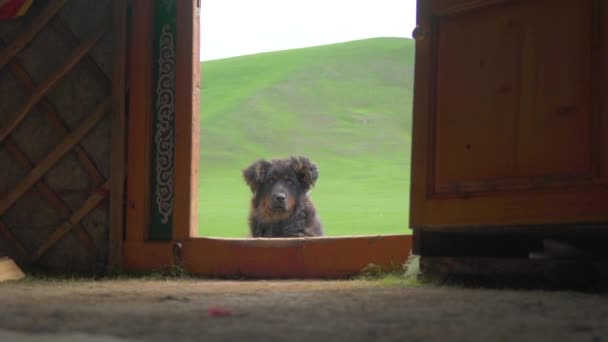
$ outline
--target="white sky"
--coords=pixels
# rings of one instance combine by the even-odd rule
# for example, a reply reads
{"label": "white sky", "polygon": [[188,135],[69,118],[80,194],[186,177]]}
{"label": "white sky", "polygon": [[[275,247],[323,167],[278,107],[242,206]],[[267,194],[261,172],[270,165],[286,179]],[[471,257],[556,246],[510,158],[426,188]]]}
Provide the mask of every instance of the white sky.
{"label": "white sky", "polygon": [[202,0],[200,17],[201,21],[201,60],[208,60],[264,52],[327,44],[374,37],[410,37],[415,24],[415,16],[416,0]]}

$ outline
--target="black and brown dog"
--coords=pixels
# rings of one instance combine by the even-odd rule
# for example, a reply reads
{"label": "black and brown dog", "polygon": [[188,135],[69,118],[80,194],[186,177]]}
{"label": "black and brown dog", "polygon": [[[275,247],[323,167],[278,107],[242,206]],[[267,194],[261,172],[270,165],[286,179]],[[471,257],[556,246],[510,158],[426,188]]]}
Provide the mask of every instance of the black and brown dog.
{"label": "black and brown dog", "polygon": [[253,163],[243,171],[243,175],[252,192],[251,206],[249,217],[250,232],[253,237],[310,237],[323,235],[322,226],[313,204],[307,193],[313,187],[319,175],[318,167],[306,157],[291,157],[289,158],[269,161],[259,160]]}

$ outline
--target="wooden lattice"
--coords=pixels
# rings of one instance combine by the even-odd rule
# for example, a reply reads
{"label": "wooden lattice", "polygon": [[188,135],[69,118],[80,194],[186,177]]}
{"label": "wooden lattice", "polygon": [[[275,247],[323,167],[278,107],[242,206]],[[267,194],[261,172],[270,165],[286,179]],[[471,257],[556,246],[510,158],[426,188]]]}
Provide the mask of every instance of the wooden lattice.
{"label": "wooden lattice", "polygon": [[[22,88],[29,92],[28,97],[17,110],[8,114],[8,118],[0,128],[0,146],[4,147],[13,162],[24,172],[24,176],[0,196],[0,238],[11,244],[22,263],[34,263],[67,234],[72,233],[90,254],[92,258],[97,259],[99,251],[92,237],[82,225],[81,220],[101,204],[109,195],[109,181],[99,170],[93,159],[81,144],[81,140],[106,116],[110,113],[112,105],[111,92],[111,80],[89,54],[108,31],[108,27],[95,27],[87,38],[81,40],[63,22],[59,14],[69,1],[65,0],[50,0],[26,29],[21,30],[11,42],[0,40],[0,70],[7,70]],[[69,73],[78,65],[87,70],[106,92],[106,98],[90,113],[85,116],[72,130],[48,97],[49,92]],[[28,250],[12,231],[19,227],[9,227],[1,217],[26,193],[34,190],[57,212],[63,221],[35,248]],[[37,84],[28,71],[18,60],[19,53],[29,45],[42,30],[51,30],[73,49],[68,58],[43,80]],[[67,153],[72,153],[89,178],[89,184],[93,185],[89,191],[89,196],[79,208],[71,209],[57,192],[43,178]],[[35,164],[12,137],[15,131],[28,116],[33,109],[47,117],[54,130],[63,139]]]}

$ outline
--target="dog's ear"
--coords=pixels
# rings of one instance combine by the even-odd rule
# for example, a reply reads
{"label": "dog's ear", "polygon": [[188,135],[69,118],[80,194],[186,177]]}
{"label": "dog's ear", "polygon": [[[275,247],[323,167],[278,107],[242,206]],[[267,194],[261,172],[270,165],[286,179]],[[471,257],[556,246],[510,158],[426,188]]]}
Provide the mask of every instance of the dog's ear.
{"label": "dog's ear", "polygon": [[270,167],[270,162],[263,160],[258,160],[243,170],[243,176],[246,182],[250,187],[252,192],[255,193],[259,185],[264,182],[264,178],[266,173]]}
{"label": "dog's ear", "polygon": [[315,183],[319,176],[319,171],[317,166],[306,157],[291,157],[291,166],[306,190],[308,190],[313,187]]}

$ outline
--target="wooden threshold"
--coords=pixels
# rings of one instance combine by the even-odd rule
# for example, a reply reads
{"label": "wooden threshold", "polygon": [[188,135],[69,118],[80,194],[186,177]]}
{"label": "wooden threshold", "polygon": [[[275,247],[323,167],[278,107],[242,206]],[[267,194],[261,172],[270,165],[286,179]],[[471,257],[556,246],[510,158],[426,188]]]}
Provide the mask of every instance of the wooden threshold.
{"label": "wooden threshold", "polygon": [[[370,264],[374,264],[386,267],[393,267],[403,265],[410,255],[412,242],[411,235],[383,235],[377,236],[328,237],[314,238],[272,239],[257,238],[253,239],[192,238],[179,242],[182,246],[178,264],[193,275],[228,277],[279,278],[339,278],[357,274]],[[125,271],[148,271],[161,269],[172,265],[176,261],[173,251],[175,242],[151,242],[125,241],[123,247]]]}

